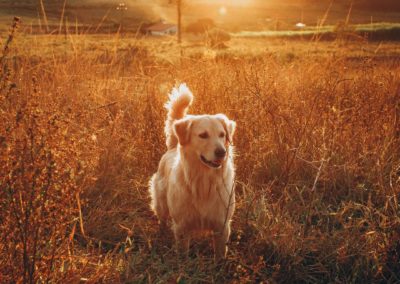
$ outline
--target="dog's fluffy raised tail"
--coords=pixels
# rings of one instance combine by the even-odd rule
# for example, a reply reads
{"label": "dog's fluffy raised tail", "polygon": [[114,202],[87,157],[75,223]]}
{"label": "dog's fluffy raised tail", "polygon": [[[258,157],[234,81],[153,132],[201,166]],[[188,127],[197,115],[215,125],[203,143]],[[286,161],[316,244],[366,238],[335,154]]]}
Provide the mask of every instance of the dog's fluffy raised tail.
{"label": "dog's fluffy raised tail", "polygon": [[166,142],[168,149],[172,149],[177,147],[178,141],[177,137],[176,137],[172,128],[174,121],[185,117],[187,111],[193,100],[193,94],[189,89],[186,84],[182,83],[178,88],[174,88],[171,92],[169,97],[169,101],[167,102],[165,106],[168,111],[167,118],[165,126]]}

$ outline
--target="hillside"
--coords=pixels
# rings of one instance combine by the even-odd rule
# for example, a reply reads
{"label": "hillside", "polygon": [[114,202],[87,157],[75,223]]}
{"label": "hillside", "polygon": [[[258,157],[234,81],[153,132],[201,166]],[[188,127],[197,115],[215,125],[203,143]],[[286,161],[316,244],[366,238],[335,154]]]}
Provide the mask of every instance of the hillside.
{"label": "hillside", "polygon": [[[290,0],[282,1],[262,1],[254,0],[253,5],[226,5],[226,14],[220,15],[220,7],[224,1],[186,1],[184,8],[184,24],[188,24],[196,18],[210,18],[217,22],[222,28],[232,31],[249,30],[259,30],[270,28],[276,21],[284,25],[291,26],[300,21],[310,25],[316,25],[327,14],[325,24],[335,25],[338,21],[343,21],[346,17],[350,6],[349,1],[334,1],[330,8],[330,1],[303,0],[299,1]],[[123,21],[125,28],[135,31],[141,23],[156,21],[160,19],[175,21],[175,8],[167,1],[149,1],[135,0],[125,1],[128,9],[122,13],[116,9],[118,1],[88,0],[82,1],[70,0],[66,2],[64,17],[71,23],[89,26],[97,26],[100,22],[106,26],[118,25]],[[376,1],[360,0],[355,2],[350,15],[350,22],[356,24],[363,24],[373,22],[400,22],[400,10],[398,1],[388,0],[379,1],[379,6]],[[43,18],[42,11],[38,1],[29,0],[21,1],[0,0],[0,22],[9,21],[13,15],[21,16],[25,24],[39,25],[39,17]],[[43,2],[48,20],[58,25],[63,10],[64,0],[44,0]]]}

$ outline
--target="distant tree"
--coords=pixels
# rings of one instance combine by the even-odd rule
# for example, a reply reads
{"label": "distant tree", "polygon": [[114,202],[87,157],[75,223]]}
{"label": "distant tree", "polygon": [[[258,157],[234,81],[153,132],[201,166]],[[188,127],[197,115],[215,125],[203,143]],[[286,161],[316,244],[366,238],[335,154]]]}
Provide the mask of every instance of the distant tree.
{"label": "distant tree", "polygon": [[209,46],[213,48],[218,48],[218,49],[227,47],[225,43],[226,43],[231,40],[231,37],[229,33],[220,29],[213,29],[209,31],[207,35],[208,36],[207,41]]}

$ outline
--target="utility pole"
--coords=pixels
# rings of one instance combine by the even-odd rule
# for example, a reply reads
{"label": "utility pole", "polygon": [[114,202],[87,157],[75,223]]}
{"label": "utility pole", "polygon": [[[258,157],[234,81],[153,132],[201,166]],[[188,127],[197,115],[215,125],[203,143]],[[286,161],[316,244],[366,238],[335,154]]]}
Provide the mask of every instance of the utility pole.
{"label": "utility pole", "polygon": [[182,0],[177,0],[177,23],[178,27],[177,36],[178,43],[181,43],[182,37],[181,30],[182,32],[181,26],[182,28],[182,19],[181,21],[182,15]]}

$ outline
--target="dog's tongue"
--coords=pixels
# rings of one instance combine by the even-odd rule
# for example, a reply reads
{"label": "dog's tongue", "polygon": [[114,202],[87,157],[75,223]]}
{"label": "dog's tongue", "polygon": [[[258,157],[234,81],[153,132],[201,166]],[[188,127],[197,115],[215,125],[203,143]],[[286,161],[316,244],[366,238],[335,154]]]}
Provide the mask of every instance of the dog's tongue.
{"label": "dog's tongue", "polygon": [[212,162],[219,165],[222,164],[223,160],[224,159],[218,159],[216,160],[215,160]]}

